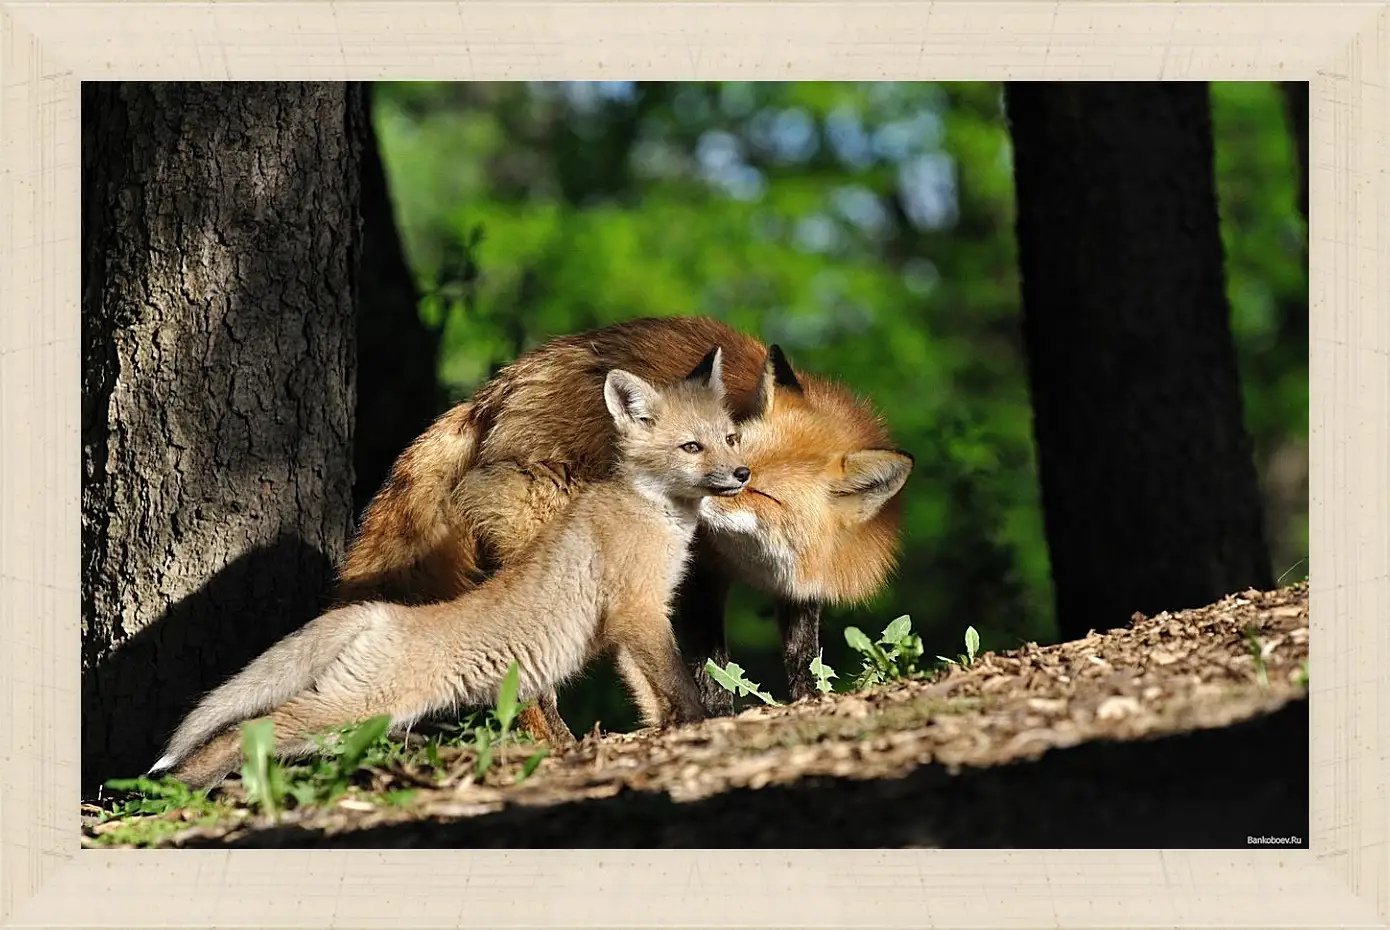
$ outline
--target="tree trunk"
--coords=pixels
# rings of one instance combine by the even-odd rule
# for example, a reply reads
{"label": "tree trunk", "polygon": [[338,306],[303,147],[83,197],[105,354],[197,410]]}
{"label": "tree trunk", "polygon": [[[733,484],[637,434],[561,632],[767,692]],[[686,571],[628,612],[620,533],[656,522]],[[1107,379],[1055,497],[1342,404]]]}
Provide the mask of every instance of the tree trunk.
{"label": "tree trunk", "polygon": [[384,481],[395,458],[440,413],[441,397],[437,377],[439,333],[424,326],[419,316],[419,295],[401,245],[371,112],[372,87],[363,87],[366,106],[366,141],[363,149],[361,190],[363,225],[361,289],[358,316],[359,361],[356,420],[354,511],[360,513]]}
{"label": "tree trunk", "polygon": [[355,351],[353,321],[359,248],[359,179],[363,132],[360,90],[347,84],[84,83],[82,104],[83,398],[83,786],[88,793],[105,778],[138,774],[150,765],[167,734],[202,692],[319,610],[350,525]]}
{"label": "tree trunk", "polygon": [[1024,328],[1046,532],[1052,563],[1060,634],[1066,639],[1127,623],[1133,614],[1200,606],[1247,587],[1273,586],[1225,296],[1207,85],[1167,82],[1144,84],[1010,84],[1005,91],[1014,147]]}

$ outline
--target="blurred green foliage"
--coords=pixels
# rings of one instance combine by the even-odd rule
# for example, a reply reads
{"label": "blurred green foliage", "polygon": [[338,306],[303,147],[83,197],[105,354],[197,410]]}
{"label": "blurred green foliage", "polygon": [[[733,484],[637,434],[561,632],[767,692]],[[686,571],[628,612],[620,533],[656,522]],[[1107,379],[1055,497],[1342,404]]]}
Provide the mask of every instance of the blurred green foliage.
{"label": "blurred green foliage", "polygon": [[[929,654],[949,651],[967,624],[977,628],[985,651],[1054,636],[1048,557],[1043,538],[1020,331],[1010,147],[999,84],[848,83],[586,84],[378,84],[376,120],[403,243],[422,291],[421,319],[444,332],[438,374],[451,398],[463,398],[519,352],[557,335],[642,315],[710,314],[783,346],[798,367],[834,376],[874,400],[917,465],[907,487],[905,545],[898,579],[874,603],[828,614],[823,639],[828,664],[849,662],[841,631],[849,622],[877,630],[892,616],[911,613]],[[1277,574],[1307,555],[1307,276],[1305,223],[1297,208],[1297,164],[1277,85],[1266,83],[1213,84],[1218,183],[1231,303]],[[744,593],[731,608],[732,655],[759,681],[782,681],[775,627],[759,598]],[[633,719],[606,671],[567,695],[561,706],[575,725],[623,726]]]}

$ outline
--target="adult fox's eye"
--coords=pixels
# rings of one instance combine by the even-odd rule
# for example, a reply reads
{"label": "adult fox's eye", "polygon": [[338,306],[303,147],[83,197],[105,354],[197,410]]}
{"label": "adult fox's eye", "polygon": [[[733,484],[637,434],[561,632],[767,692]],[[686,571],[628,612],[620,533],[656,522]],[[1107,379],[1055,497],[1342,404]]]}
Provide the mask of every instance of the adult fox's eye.
{"label": "adult fox's eye", "polygon": [[703,447],[697,442],[692,441],[684,444],[680,447],[683,450],[688,453],[693,454],[699,453]]}
{"label": "adult fox's eye", "polygon": [[737,444],[737,436],[734,434],[730,434],[726,436],[726,442],[731,448]]}

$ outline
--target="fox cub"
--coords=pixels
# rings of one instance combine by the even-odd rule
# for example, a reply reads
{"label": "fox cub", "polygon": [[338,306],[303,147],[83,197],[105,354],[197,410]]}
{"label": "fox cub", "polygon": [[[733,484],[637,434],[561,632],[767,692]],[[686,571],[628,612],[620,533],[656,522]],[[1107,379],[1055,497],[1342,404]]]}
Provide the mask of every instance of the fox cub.
{"label": "fox cub", "polygon": [[619,368],[606,373],[603,396],[617,433],[618,463],[610,478],[587,486],[562,516],[545,526],[528,549],[485,583],[450,600],[412,606],[372,600],[334,609],[277,643],[230,680],[208,694],[180,725],[151,773],[167,771],[193,786],[214,785],[240,764],[239,722],[266,714],[274,724],[277,755],[286,758],[313,752],[311,734],[386,713],[397,731],[432,711],[491,703],[511,662],[519,663],[521,700],[537,698],[578,672],[596,655],[611,652],[647,726],[685,723],[705,717],[698,690],[679,653],[669,617],[671,600],[685,570],[703,501],[741,493],[751,477],[738,452],[738,434],[725,406],[721,349],[715,348],[683,379],[658,387]]}

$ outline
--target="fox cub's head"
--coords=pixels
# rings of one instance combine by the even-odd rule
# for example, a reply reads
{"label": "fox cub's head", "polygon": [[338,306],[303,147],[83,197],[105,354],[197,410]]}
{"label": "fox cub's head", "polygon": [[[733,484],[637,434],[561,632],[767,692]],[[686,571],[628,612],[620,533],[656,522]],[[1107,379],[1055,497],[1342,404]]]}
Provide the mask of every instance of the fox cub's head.
{"label": "fox cub's head", "polygon": [[705,500],[701,519],[724,560],[754,586],[792,600],[852,602],[871,597],[885,581],[895,564],[900,510],[898,495],[914,465],[911,455],[892,448],[886,431],[869,406],[830,381],[798,377],[779,348],[771,345],[751,401],[752,415],[739,423],[742,451],[752,472],[748,489],[736,498]]}
{"label": "fox cub's head", "polygon": [[740,456],[738,432],[724,402],[721,349],[715,348],[682,380],[657,387],[628,372],[616,368],[608,373],[604,389],[605,402],[616,426],[621,465],[644,488],[671,499],[694,501],[710,496],[735,496],[745,487],[751,474]]}

